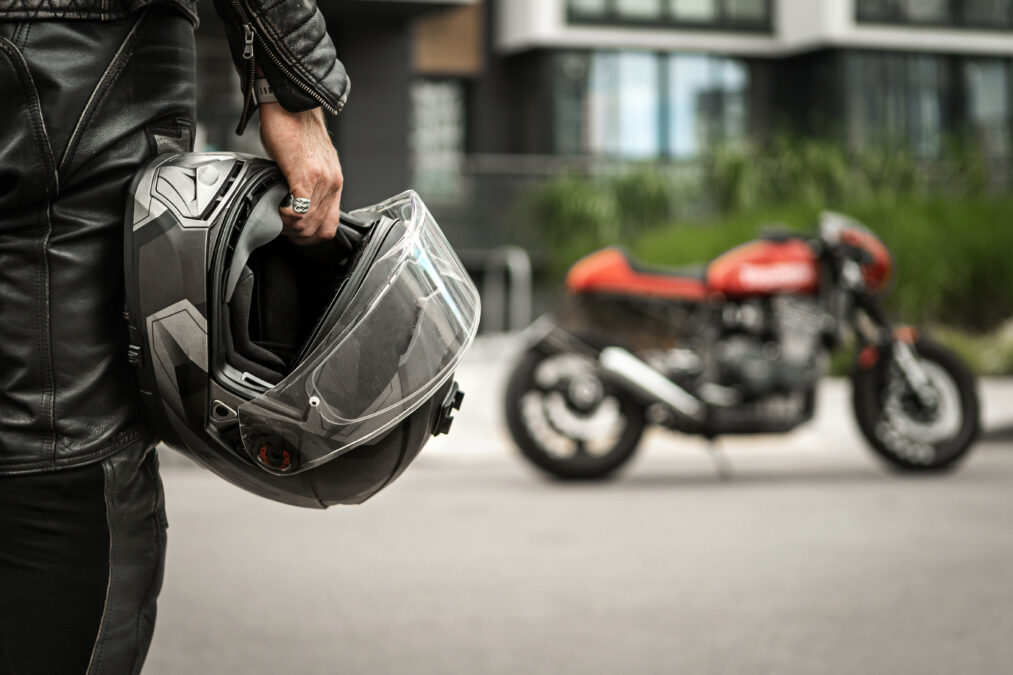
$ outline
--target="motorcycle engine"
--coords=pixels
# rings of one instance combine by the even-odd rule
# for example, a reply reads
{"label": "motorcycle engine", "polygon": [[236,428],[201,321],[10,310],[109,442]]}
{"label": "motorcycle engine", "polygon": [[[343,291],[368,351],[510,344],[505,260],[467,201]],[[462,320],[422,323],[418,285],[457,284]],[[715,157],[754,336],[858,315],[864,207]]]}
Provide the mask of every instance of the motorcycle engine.
{"label": "motorcycle engine", "polygon": [[815,300],[786,295],[773,298],[766,303],[758,301],[732,306],[724,313],[725,335],[715,347],[714,352],[721,384],[737,388],[749,397],[758,397],[773,393],[798,391],[810,388],[822,374],[825,366],[825,353],[821,342],[825,318],[823,310]]}

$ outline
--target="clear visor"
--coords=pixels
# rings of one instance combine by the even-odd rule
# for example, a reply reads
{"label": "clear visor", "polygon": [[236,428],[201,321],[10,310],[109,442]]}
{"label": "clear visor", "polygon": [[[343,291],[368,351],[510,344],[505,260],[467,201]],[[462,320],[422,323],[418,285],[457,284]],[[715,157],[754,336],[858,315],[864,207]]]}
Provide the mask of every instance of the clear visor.
{"label": "clear visor", "polygon": [[355,295],[309,355],[277,386],[239,408],[240,435],[248,451],[268,471],[289,474],[309,469],[384,433],[416,410],[449,379],[474,338],[479,322],[479,292],[419,196],[410,191],[383,203],[358,211],[354,215],[396,221],[389,235],[400,238],[372,263],[358,288],[345,290]]}

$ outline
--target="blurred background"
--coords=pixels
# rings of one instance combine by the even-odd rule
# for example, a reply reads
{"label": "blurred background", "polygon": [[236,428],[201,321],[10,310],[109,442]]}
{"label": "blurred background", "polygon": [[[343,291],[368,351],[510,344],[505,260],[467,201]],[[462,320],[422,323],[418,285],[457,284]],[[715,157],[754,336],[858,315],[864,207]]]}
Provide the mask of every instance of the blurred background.
{"label": "blurred background", "polygon": [[[354,85],[347,108],[330,126],[345,169],[345,207],[364,207],[412,186],[424,198],[480,286],[484,302],[483,333],[458,376],[469,395],[452,436],[434,440],[401,482],[362,508],[308,514],[257,500],[163,452],[171,527],[167,576],[148,672],[336,673],[845,672],[1013,672],[1013,379],[1013,150],[1013,0],[317,0]],[[503,381],[521,346],[517,332],[553,304],[568,265],[598,247],[619,242],[648,262],[671,265],[706,261],[775,223],[814,232],[817,214],[827,207],[857,217],[882,237],[897,257],[897,283],[886,303],[893,317],[925,325],[981,373],[985,438],[967,463],[954,475],[924,479],[893,476],[870,456],[852,421],[846,381],[823,384],[817,420],[790,436],[736,439],[722,448],[734,469],[729,481],[716,474],[702,440],[650,435],[636,463],[618,482],[585,487],[548,482],[518,460],[500,415]],[[199,31],[198,149],[262,153],[254,124],[242,138],[234,135],[242,100],[222,28],[208,5]],[[853,358],[845,354],[832,368],[843,375]]]}
{"label": "blurred background", "polygon": [[[901,280],[891,304],[905,321],[940,323],[963,334],[944,336],[987,373],[1013,372],[1012,340],[993,334],[1013,312],[1013,270],[1005,254],[1012,247],[1013,167],[1013,3],[1007,0],[533,0],[468,1],[321,0],[320,5],[353,82],[352,102],[331,127],[346,173],[345,205],[368,205],[412,186],[420,192],[480,282],[487,277],[485,330],[497,331],[526,325],[533,310],[514,296],[513,317],[503,294],[529,295],[526,267],[509,246],[522,246],[535,274],[535,312],[547,306],[567,265],[601,244],[620,242],[649,261],[670,264],[705,261],[773,222],[811,230],[819,209],[836,208],[869,223],[896,253]],[[205,11],[199,37],[199,148],[261,152],[255,126],[242,138],[233,133],[241,100],[224,36],[214,12]]]}

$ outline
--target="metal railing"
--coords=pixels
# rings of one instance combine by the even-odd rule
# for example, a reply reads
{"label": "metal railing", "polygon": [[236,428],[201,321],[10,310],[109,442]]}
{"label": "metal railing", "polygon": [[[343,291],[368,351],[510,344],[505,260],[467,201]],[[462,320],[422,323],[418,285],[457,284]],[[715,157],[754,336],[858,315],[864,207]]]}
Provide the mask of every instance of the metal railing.
{"label": "metal railing", "polygon": [[533,278],[531,258],[525,249],[515,246],[504,246],[486,251],[461,251],[460,256],[466,268],[479,286],[482,303],[482,315],[480,329],[482,333],[501,333],[521,330],[531,322],[533,302]]}

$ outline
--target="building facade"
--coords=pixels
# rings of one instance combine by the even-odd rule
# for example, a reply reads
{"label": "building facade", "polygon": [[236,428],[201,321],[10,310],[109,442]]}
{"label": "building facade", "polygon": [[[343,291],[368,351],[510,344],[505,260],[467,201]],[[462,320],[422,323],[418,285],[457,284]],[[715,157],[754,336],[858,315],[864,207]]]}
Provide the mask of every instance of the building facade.
{"label": "building facade", "polygon": [[[949,137],[972,138],[997,165],[1013,164],[1013,0],[318,0],[354,84],[349,105],[333,129],[347,175],[346,204],[365,204],[413,185],[436,207],[456,244],[481,249],[515,239],[509,216],[514,196],[533,181],[562,169],[613,161],[694,162],[719,144],[761,140],[781,131],[835,137],[854,147],[887,142],[902,145],[927,161],[940,156]],[[201,38],[201,69],[215,73],[202,83],[200,107],[205,139],[210,147],[236,147],[231,135],[234,87],[223,84],[232,74],[221,39],[212,26]],[[253,132],[243,149],[256,149]]]}
{"label": "building facade", "polygon": [[1013,121],[1013,2],[1006,0],[636,0],[507,0],[497,3],[497,45],[501,54],[538,54],[552,84],[543,105],[552,110],[552,127],[536,151],[555,153],[589,153],[635,158],[693,159],[718,143],[760,137],[779,130],[836,135],[855,146],[887,140],[907,145],[917,155],[929,158],[939,154],[947,136],[959,133],[975,136],[989,156],[1010,158]]}

